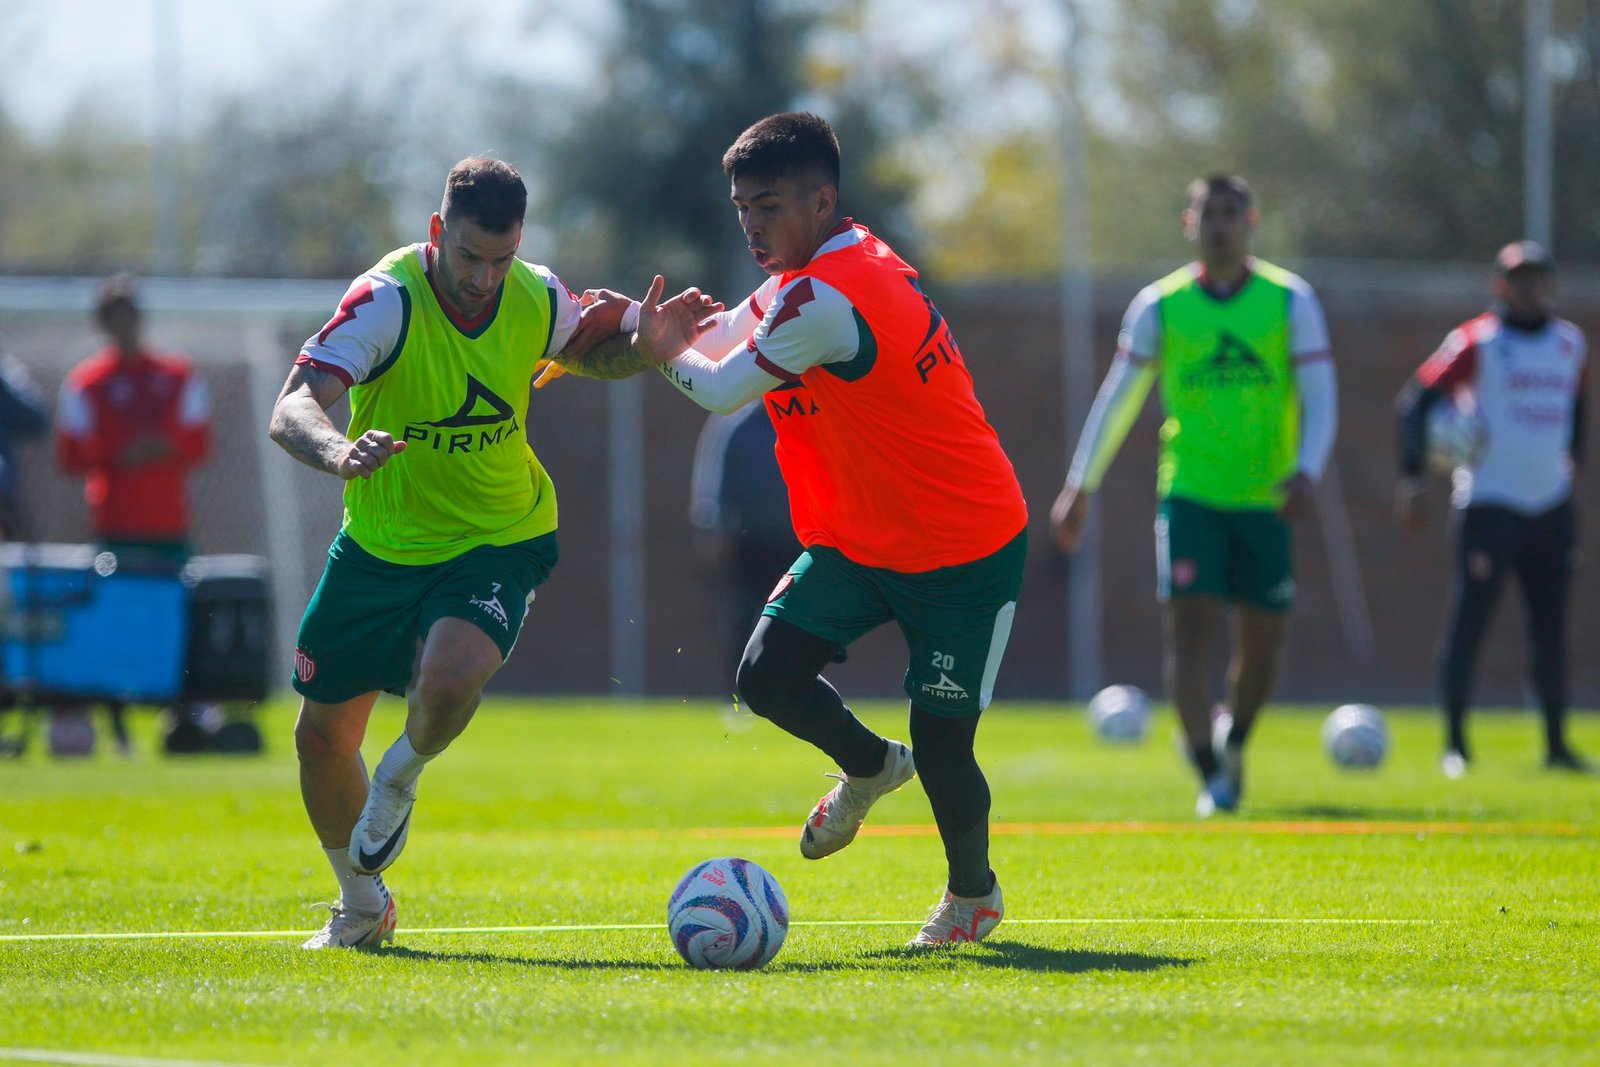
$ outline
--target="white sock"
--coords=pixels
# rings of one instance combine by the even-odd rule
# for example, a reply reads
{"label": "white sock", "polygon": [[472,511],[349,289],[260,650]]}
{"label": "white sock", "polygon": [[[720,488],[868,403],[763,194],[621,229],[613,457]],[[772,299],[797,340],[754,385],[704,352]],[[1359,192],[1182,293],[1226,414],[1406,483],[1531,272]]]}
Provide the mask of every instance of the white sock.
{"label": "white sock", "polygon": [[414,750],[405,730],[384,754],[373,775],[374,780],[381,778],[388,782],[401,785],[408,785],[416,781],[422,770],[437,754],[421,755]]}
{"label": "white sock", "polygon": [[323,848],[340,886],[342,902],[351,910],[367,913],[382,911],[386,906],[389,894],[380,875],[362,875],[352,869],[348,848]]}

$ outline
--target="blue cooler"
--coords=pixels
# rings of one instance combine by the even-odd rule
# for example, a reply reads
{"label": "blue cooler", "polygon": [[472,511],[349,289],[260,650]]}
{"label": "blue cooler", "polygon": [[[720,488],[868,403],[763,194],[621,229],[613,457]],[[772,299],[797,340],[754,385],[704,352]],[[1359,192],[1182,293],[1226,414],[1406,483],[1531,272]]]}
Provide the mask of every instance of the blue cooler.
{"label": "blue cooler", "polygon": [[176,563],[126,552],[119,557],[89,545],[49,545],[0,543],[0,660],[5,688],[49,699],[100,699],[165,704],[181,693],[188,636],[187,597]]}

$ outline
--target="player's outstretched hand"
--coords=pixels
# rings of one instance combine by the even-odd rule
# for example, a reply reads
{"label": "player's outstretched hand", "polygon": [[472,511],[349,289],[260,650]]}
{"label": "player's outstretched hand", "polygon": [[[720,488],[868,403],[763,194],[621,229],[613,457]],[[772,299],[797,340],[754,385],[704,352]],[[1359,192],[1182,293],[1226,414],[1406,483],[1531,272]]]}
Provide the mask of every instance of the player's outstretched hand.
{"label": "player's outstretched hand", "polygon": [[1089,496],[1078,487],[1069,484],[1064,486],[1051,508],[1050,515],[1051,533],[1060,551],[1069,553],[1075,550],[1085,522],[1089,513]]}
{"label": "player's outstretched hand", "polygon": [[1281,488],[1285,495],[1284,503],[1279,507],[1278,516],[1286,520],[1293,521],[1309,513],[1314,505],[1314,487],[1310,477],[1301,470],[1282,483]]}
{"label": "player's outstretched hand", "polygon": [[687,289],[664,303],[659,303],[665,288],[664,276],[656,275],[642,303],[635,347],[640,354],[653,363],[663,363],[681,354],[714,325],[713,316],[725,307],[697,288]]}
{"label": "player's outstretched hand", "polygon": [[404,451],[407,444],[403,441],[396,441],[389,433],[379,430],[368,430],[352,443],[350,449],[340,460],[335,472],[342,478],[349,480],[357,477],[368,478],[394,455]]}

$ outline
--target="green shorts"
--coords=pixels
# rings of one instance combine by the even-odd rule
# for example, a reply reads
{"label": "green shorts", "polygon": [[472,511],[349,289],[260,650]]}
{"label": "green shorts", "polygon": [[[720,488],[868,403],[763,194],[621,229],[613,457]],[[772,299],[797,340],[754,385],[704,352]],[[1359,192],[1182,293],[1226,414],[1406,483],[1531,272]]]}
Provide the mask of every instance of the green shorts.
{"label": "green shorts", "polygon": [[1208,595],[1269,610],[1287,611],[1295,599],[1290,524],[1271,510],[1222,510],[1170,497],[1160,503],[1155,525],[1159,600],[1165,601],[1175,596]]}
{"label": "green shorts", "polygon": [[831,547],[812,547],[801,555],[773,592],[763,612],[844,647],[883,623],[896,620],[906,638],[910,657],[904,681],[905,692],[916,705],[932,713],[953,717],[973,716],[988,706],[1011,630],[1015,605],[1021,586],[1027,547],[1026,529],[999,551],[970,563],[918,573],[904,573],[857,564]]}
{"label": "green shorts", "polygon": [[325,571],[308,605],[298,634],[292,684],[301,695],[322,703],[338,703],[382,689],[402,696],[410,682],[418,644],[437,620],[447,617],[470,621],[495,641],[504,658],[510,655],[537,586],[545,580],[559,558],[555,533],[506,546],[479,546],[443,563],[427,565],[400,565],[377,559],[341,531],[330,547]]}

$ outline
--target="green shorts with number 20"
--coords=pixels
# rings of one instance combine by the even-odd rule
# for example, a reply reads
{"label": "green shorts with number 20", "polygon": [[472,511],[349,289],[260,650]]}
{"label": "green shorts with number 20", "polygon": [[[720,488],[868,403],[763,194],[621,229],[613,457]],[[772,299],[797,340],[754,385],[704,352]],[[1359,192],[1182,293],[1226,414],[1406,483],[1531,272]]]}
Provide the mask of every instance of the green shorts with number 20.
{"label": "green shorts with number 20", "polygon": [[776,588],[763,612],[844,647],[890,619],[897,621],[908,643],[910,659],[903,686],[913,703],[932,713],[953,717],[974,716],[988,706],[1009,637],[1026,557],[1026,529],[996,553],[965,564],[916,573],[899,572],[857,564],[832,547],[812,547],[803,553]]}

